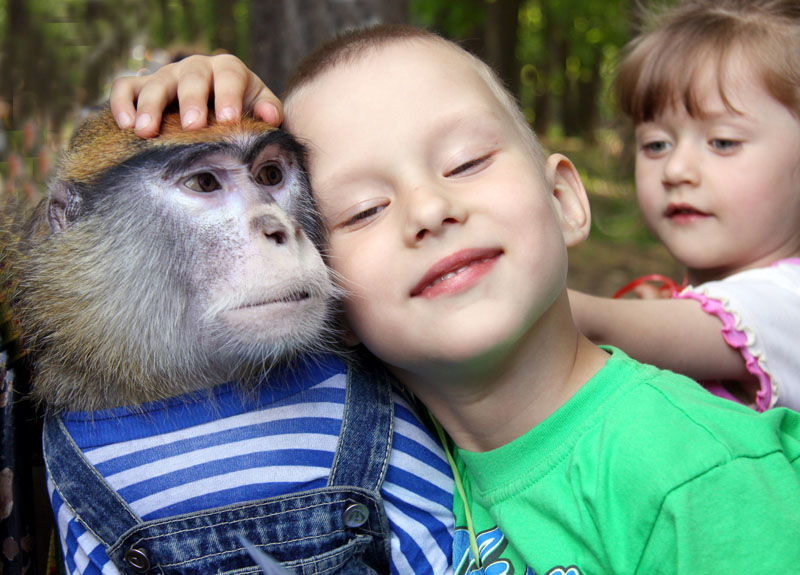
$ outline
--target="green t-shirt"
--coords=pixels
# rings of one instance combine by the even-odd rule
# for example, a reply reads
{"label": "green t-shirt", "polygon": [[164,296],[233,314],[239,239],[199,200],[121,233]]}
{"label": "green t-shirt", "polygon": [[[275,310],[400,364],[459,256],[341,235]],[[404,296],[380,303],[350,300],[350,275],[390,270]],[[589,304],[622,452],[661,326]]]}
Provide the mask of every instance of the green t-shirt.
{"label": "green t-shirt", "polygon": [[[456,449],[454,454],[473,516],[484,572],[488,574],[586,575],[767,574],[800,572],[800,413],[780,408],[761,414],[733,402],[715,397],[688,378],[636,362],[617,349],[606,348],[612,354],[604,367],[555,413],[522,437],[493,451],[477,453]],[[456,575],[474,573],[462,499],[456,494],[454,505],[455,514],[454,569]]]}

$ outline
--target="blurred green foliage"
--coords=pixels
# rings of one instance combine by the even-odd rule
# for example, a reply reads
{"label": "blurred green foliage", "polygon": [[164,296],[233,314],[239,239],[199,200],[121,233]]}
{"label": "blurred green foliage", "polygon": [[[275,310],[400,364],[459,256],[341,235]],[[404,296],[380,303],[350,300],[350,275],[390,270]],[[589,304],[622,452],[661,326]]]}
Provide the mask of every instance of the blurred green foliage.
{"label": "blurred green foliage", "polygon": [[[252,21],[251,12],[255,2],[291,3],[296,0],[0,0],[0,195],[5,190],[24,190],[27,196],[41,189],[57,152],[81,111],[105,98],[114,76],[145,68],[154,69],[185,53],[223,50],[237,55],[248,63],[252,40],[288,23]],[[617,123],[611,87],[619,54],[632,34],[635,6],[647,5],[647,0],[393,0],[408,4],[407,21],[428,27],[457,41],[491,63],[518,98],[528,119],[550,149],[567,152],[581,169],[595,209],[593,239],[652,244],[653,240],[639,219],[633,195],[631,163],[626,152],[627,130]],[[335,17],[337,0],[325,0],[328,17]],[[296,8],[283,11],[305,19],[313,16]]]}
{"label": "blurred green foliage", "polygon": [[[176,50],[208,52],[220,49],[236,54],[247,63],[254,24],[249,19],[251,0],[0,0],[0,75],[0,99],[13,109],[4,113],[3,118],[43,117],[58,127],[74,108],[92,104],[104,94],[114,74],[162,64]],[[626,0],[409,0],[409,21],[433,28],[449,37],[461,41],[492,62],[491,49],[486,49],[487,28],[499,24],[486,17],[496,7],[508,2],[517,7],[517,26],[505,24],[499,34],[515,53],[515,74],[505,78],[517,91],[528,118],[541,130],[588,137],[612,118],[613,106],[608,89],[618,52],[630,36],[630,7]],[[269,34],[270,27],[280,23],[263,23],[263,34]]]}

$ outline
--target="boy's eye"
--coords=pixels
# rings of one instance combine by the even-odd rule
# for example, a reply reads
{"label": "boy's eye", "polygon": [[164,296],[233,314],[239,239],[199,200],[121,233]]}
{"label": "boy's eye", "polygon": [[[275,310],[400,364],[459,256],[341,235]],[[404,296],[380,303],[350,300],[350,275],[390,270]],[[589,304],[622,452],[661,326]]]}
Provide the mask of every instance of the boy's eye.
{"label": "boy's eye", "polygon": [[385,205],[375,205],[359,211],[345,220],[340,225],[341,227],[350,228],[358,227],[367,223],[372,218],[384,209]]}
{"label": "boy's eye", "polygon": [[731,152],[738,148],[740,142],[732,140],[724,139],[713,139],[710,143],[714,150],[725,153],[726,152]]}
{"label": "boy's eye", "polygon": [[210,193],[222,188],[215,175],[209,172],[201,172],[190,177],[185,181],[184,185],[194,191],[202,193]]}
{"label": "boy's eye", "polygon": [[481,157],[470,160],[458,166],[445,174],[445,177],[456,176],[474,169],[482,165],[488,160],[490,156],[486,155]]}

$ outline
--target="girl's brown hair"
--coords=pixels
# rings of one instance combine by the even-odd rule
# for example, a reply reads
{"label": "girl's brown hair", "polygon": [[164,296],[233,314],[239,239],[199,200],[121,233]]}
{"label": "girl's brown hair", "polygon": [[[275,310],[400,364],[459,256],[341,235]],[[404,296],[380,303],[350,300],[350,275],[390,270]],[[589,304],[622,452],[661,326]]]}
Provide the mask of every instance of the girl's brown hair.
{"label": "girl's brown hair", "polygon": [[686,0],[671,10],[651,15],[646,30],[628,45],[617,76],[615,88],[620,109],[636,123],[651,121],[669,107],[683,105],[691,116],[702,116],[704,112],[699,101],[698,88],[702,74],[707,73],[709,65],[714,66],[720,96],[730,109],[735,110],[724,92],[724,80],[734,58],[745,58],[756,81],[761,81],[770,94],[800,118],[800,2],[796,0]]}

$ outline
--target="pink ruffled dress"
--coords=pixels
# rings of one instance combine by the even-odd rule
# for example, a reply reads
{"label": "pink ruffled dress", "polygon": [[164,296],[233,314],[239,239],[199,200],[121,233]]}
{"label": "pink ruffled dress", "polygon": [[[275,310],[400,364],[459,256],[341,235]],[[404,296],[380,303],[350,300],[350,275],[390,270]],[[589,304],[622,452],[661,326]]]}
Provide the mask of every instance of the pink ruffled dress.
{"label": "pink ruffled dress", "polygon": [[[800,257],[778,261],[767,267],[740,272],[722,280],[709,282],[695,286],[688,286],[674,297],[697,300],[707,313],[717,316],[723,324],[722,333],[726,342],[741,354],[749,372],[756,376],[760,384],[756,399],[756,407],[760,412],[778,405],[800,410]],[[712,393],[736,400],[719,382],[703,382]]]}

